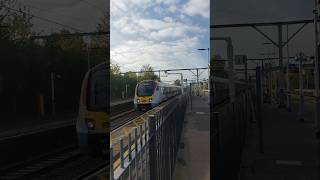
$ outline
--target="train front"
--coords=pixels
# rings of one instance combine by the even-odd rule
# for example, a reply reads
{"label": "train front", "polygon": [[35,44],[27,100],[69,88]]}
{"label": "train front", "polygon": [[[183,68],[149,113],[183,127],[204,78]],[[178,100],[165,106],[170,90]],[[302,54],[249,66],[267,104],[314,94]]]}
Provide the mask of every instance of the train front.
{"label": "train front", "polygon": [[158,102],[157,101],[157,97],[156,90],[157,84],[155,81],[151,80],[146,80],[137,84],[135,91],[134,106],[135,110],[140,111],[146,111],[158,105],[160,103]]}
{"label": "train front", "polygon": [[108,88],[107,77],[108,73],[105,63],[96,66],[89,71],[86,75],[83,81],[79,109],[79,114],[77,120],[76,126],[79,146],[82,151],[83,152],[91,156],[107,156],[109,136],[108,128],[109,128],[108,114],[107,112],[109,103],[107,93]]}

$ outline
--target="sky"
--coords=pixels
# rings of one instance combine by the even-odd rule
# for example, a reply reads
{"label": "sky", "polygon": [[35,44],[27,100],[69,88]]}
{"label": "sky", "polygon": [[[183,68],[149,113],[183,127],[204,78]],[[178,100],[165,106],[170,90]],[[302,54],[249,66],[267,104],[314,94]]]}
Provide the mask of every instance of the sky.
{"label": "sky", "polygon": [[103,12],[106,12],[107,8],[107,1],[105,0],[55,0],[17,0],[15,9],[26,6],[30,11],[31,14],[44,18],[55,21],[64,25],[65,27],[52,23],[41,20],[35,17],[33,18],[32,23],[34,24],[33,29],[34,31],[43,35],[46,34],[50,34],[58,31],[62,28],[68,29],[72,31],[71,27],[83,32],[91,32],[96,31],[96,25],[102,21],[99,19],[103,17]]}
{"label": "sky", "polygon": [[[120,66],[121,72],[135,71],[139,71],[144,64],[150,64],[155,70],[164,69],[191,68],[207,67],[208,59],[208,51],[198,51],[197,48],[209,48],[209,32],[210,34],[209,21],[209,0],[112,0],[110,2],[110,40],[111,62]],[[162,81],[171,81],[176,79],[180,79],[179,75],[169,75],[166,77],[161,77]],[[184,79],[195,79],[191,72],[184,72]],[[207,71],[205,71],[200,78],[207,78]]]}
{"label": "sky", "polygon": [[[298,20],[313,19],[313,5],[314,1],[290,0],[241,0],[242,1],[234,0],[215,0],[211,2],[211,24],[221,24],[244,23],[269,22],[284,21]],[[248,56],[248,58],[259,58],[266,57],[260,54],[263,53],[269,53],[273,52],[273,47],[269,45],[264,45],[262,44],[269,41],[249,26],[248,28],[216,29],[211,32],[211,35],[216,37],[221,36],[228,36],[232,38],[234,49],[234,54],[244,54]],[[314,36],[313,31],[313,24],[308,24],[289,44],[289,55],[294,57],[297,53],[302,52],[309,56],[313,56],[314,50],[313,40]],[[219,54],[226,58],[226,46],[224,42],[212,42],[212,46],[213,54]],[[277,41],[277,27],[269,27],[260,28],[274,40]],[[289,25],[289,36],[295,32],[301,25]],[[283,36],[285,42],[286,40],[286,25],[283,28]],[[287,49],[284,47],[284,56],[287,56]],[[277,49],[275,54],[278,54]]]}

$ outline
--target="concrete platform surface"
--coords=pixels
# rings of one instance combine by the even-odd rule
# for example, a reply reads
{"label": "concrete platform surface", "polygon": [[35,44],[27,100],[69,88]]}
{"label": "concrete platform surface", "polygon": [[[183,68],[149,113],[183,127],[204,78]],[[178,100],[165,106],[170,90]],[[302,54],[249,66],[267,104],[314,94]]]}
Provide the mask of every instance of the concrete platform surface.
{"label": "concrete platform surface", "polygon": [[193,107],[191,111],[190,106],[190,102],[187,109],[184,127],[179,151],[178,158],[175,169],[174,178],[176,180],[210,180],[210,116],[209,105],[206,98],[194,96],[192,100]]}
{"label": "concrete platform surface", "polygon": [[[263,104],[262,115],[263,141],[263,147],[264,153],[260,153],[258,147],[258,128],[256,127],[250,136],[248,144],[244,151],[243,161],[241,173],[241,179],[248,180],[281,179],[286,180],[305,179],[312,180],[319,179],[319,167],[316,162],[319,161],[319,140],[315,138],[313,122],[313,114],[308,113],[304,114],[305,122],[300,121],[298,114],[298,107],[295,101],[292,106],[292,112],[289,112],[285,109],[280,109],[268,104]],[[306,106],[307,112],[312,110]]]}

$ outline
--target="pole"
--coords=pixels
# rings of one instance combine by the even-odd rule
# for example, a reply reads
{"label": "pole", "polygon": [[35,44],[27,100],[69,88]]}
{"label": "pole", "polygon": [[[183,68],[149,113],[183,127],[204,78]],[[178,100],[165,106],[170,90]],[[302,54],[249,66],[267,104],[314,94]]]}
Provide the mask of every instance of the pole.
{"label": "pole", "polygon": [[246,90],[245,94],[246,96],[246,104],[248,100],[248,98],[249,87],[248,84],[248,71],[247,62],[247,58],[245,58],[245,63],[244,61],[245,65],[245,76]]}
{"label": "pole", "polygon": [[283,96],[283,95],[282,91],[284,87],[283,72],[283,49],[282,32],[282,25],[278,25],[278,40],[279,56],[279,65],[280,69],[279,78],[279,90],[282,90],[277,92],[279,93],[279,108],[284,107]]}
{"label": "pole", "polygon": [[315,56],[315,74],[314,72],[315,79],[314,77],[315,85],[316,104],[315,107],[315,121],[316,135],[319,139],[320,135],[320,118],[319,109],[320,105],[319,98],[319,51],[318,46],[319,42],[318,35],[318,15],[319,5],[317,0],[315,0],[314,19],[314,31],[315,39],[314,43],[315,53],[314,58]]}
{"label": "pole", "polygon": [[199,82],[199,71],[198,73],[199,69],[197,69],[197,96],[199,96],[199,87],[200,89]]}
{"label": "pole", "polygon": [[[320,136],[320,126],[319,128],[320,122],[319,123],[320,118],[319,109],[320,105],[319,98],[319,49],[318,25],[318,18],[319,8],[319,4],[318,0],[315,0],[315,8],[313,12],[314,12],[314,33],[315,37],[314,43],[315,53],[314,55],[315,63],[314,78],[316,102],[315,107],[315,132],[316,137],[319,138]],[[318,140],[317,147],[317,161],[316,159],[318,169],[317,174],[318,180],[320,177],[320,153],[319,155],[320,148],[320,144]]]}
{"label": "pole", "polygon": [[299,55],[299,93],[300,97],[299,106],[299,117],[302,122],[303,120],[303,82],[302,69],[302,65],[303,55],[301,52]]}
{"label": "pole", "polygon": [[290,61],[289,54],[289,41],[288,43],[289,39],[289,25],[287,25],[287,36],[286,34],[287,38],[287,61],[286,72],[286,76],[287,92],[287,109],[290,113],[291,111],[291,97],[289,93],[290,91],[290,85],[289,70],[289,66],[290,64],[289,59]]}
{"label": "pole", "polygon": [[227,48],[228,61],[229,73],[229,94],[231,103],[233,103],[235,100],[235,90],[234,81],[233,64],[233,48],[231,38],[228,38],[227,43],[228,43]]}
{"label": "pole", "polygon": [[91,66],[90,63],[90,47],[91,41],[89,38],[89,41],[87,45],[87,61],[88,65],[87,63],[88,67],[88,71],[89,71]]}
{"label": "pole", "polygon": [[192,112],[192,81],[190,84],[190,108]]}
{"label": "pole", "polygon": [[[263,135],[262,118],[262,114],[261,116],[262,110],[261,112],[262,105],[261,98],[256,98],[257,104],[257,116],[256,116],[258,124],[259,132],[259,147],[260,153],[264,153],[264,148]],[[257,97],[261,96],[261,69],[262,68],[258,67],[256,69],[256,89]]]}
{"label": "pole", "polygon": [[126,94],[126,98],[128,98],[128,85],[126,83],[125,88]]}
{"label": "pole", "polygon": [[55,95],[54,89],[55,91],[54,84],[54,72],[51,72],[51,98],[52,112],[53,117],[55,114],[55,100],[54,93]]}
{"label": "pole", "polygon": [[156,128],[156,120],[154,115],[149,115],[149,138],[150,136],[149,145],[149,157],[150,167],[149,165],[150,178],[153,179],[157,180],[158,179],[157,172],[157,151]]}
{"label": "pole", "polygon": [[208,102],[210,105],[210,48],[208,48],[208,88],[207,86],[208,90]]}

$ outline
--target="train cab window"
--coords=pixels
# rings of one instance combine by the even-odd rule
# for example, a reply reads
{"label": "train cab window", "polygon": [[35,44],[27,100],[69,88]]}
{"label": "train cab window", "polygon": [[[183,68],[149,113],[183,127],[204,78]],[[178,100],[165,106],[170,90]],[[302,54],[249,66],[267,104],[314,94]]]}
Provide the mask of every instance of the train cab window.
{"label": "train cab window", "polygon": [[153,92],[154,87],[153,82],[142,82],[144,83],[140,83],[138,86],[137,91],[137,95],[140,96],[150,96],[154,93]]}
{"label": "train cab window", "polygon": [[88,97],[88,109],[95,111],[99,111],[103,112],[107,110],[107,70],[100,70],[95,72],[90,76],[88,88],[89,88]]}

